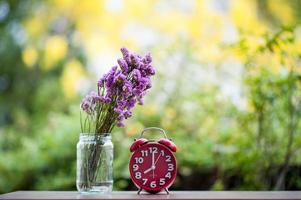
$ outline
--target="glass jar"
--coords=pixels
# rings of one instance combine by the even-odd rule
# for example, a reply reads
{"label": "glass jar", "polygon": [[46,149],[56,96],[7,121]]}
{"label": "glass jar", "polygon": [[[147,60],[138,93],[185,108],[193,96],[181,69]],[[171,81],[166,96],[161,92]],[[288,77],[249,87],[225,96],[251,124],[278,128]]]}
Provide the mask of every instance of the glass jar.
{"label": "glass jar", "polygon": [[77,190],[82,193],[94,193],[92,192],[101,193],[108,193],[112,191],[113,181],[113,173],[112,175],[113,167],[113,145],[110,134],[86,134],[82,133],[77,144],[77,177],[76,182]]}

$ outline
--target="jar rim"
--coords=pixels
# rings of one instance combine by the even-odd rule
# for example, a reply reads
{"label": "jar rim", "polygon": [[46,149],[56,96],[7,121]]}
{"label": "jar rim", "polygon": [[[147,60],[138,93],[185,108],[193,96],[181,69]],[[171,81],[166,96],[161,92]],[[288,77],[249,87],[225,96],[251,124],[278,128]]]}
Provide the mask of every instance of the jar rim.
{"label": "jar rim", "polygon": [[104,133],[100,134],[90,133],[80,133],[80,138],[89,138],[91,139],[96,138],[111,139],[111,133]]}

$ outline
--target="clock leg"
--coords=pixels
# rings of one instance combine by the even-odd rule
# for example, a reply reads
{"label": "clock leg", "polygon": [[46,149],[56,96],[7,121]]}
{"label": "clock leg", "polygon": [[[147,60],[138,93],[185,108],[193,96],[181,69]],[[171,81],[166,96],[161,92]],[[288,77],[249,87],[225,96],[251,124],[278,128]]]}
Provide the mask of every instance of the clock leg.
{"label": "clock leg", "polygon": [[139,196],[142,190],[142,188],[139,188],[138,192],[137,193]]}
{"label": "clock leg", "polygon": [[169,194],[168,188],[165,188],[166,193]]}

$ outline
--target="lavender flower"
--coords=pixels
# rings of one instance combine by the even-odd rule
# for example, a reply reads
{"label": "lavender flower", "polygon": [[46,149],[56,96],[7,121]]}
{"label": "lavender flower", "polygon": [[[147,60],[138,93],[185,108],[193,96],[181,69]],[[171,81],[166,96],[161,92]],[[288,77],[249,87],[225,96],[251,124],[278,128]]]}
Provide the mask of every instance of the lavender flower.
{"label": "lavender flower", "polygon": [[121,47],[121,51],[123,55],[124,60],[128,63],[126,64],[130,64],[131,60],[130,62],[130,54],[128,50],[129,49],[127,49],[123,47],[122,49]]}
{"label": "lavender flower", "polygon": [[137,101],[136,98],[130,98],[132,99],[128,99],[126,103],[128,110],[131,110],[135,105]]}
{"label": "lavender flower", "polygon": [[127,62],[123,59],[118,59],[117,61],[123,73],[127,74],[128,72],[128,66]]}
{"label": "lavender flower", "polygon": [[118,66],[112,67],[110,71],[101,78],[99,80],[97,84],[98,88],[98,93],[92,92],[84,98],[81,104],[81,108],[89,115],[97,116],[95,120],[96,128],[94,133],[106,133],[111,131],[115,124],[119,127],[124,127],[124,120],[132,116],[132,110],[137,103],[143,106],[143,98],[147,90],[151,88],[151,76],[155,75],[155,70],[151,64],[153,59],[149,53],[144,56],[129,52],[127,48],[121,48],[121,52],[123,57],[117,60]]}
{"label": "lavender flower", "polygon": [[81,105],[82,110],[83,110],[88,113],[90,114],[95,111],[96,103],[101,98],[97,93],[93,92],[92,92],[86,96],[82,101],[80,107]]}
{"label": "lavender flower", "polygon": [[138,82],[139,82],[141,78],[141,74],[140,70],[136,69],[134,69],[132,73],[133,79]]}
{"label": "lavender flower", "polygon": [[131,62],[132,65],[136,67],[138,67],[140,62],[139,57],[137,55],[131,54],[130,58]]}
{"label": "lavender flower", "polygon": [[146,64],[150,64],[152,62],[152,58],[149,52],[148,55],[147,53],[143,59],[143,63]]}

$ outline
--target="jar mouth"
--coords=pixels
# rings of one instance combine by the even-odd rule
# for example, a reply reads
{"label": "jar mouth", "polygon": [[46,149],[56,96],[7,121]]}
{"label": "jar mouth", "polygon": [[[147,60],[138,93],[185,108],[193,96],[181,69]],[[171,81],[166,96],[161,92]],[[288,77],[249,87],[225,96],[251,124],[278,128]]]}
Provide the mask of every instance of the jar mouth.
{"label": "jar mouth", "polygon": [[99,134],[91,133],[80,133],[80,140],[107,140],[111,139],[111,133],[103,133]]}
{"label": "jar mouth", "polygon": [[84,132],[86,133],[80,133],[80,135],[89,136],[109,136],[112,134],[110,133],[90,133]]}

